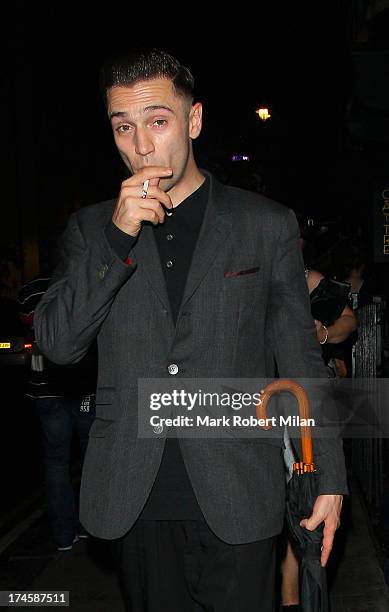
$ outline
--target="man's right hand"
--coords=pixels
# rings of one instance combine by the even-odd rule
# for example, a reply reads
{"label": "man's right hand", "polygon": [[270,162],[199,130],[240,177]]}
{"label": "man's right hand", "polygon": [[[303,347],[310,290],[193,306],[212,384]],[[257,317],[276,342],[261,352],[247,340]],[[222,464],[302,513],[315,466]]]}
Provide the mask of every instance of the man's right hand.
{"label": "man's right hand", "polygon": [[[165,216],[165,212],[161,204],[162,204],[168,209],[172,208],[172,203],[169,195],[158,187],[161,178],[169,178],[172,174],[172,169],[164,167],[150,167],[144,168],[129,178],[122,182],[121,189],[112,219],[113,223],[122,231],[134,237],[139,234],[141,227],[142,221],[148,221],[154,224],[163,223]],[[149,180],[149,186],[146,197],[142,199],[141,195],[143,184],[145,180]]]}

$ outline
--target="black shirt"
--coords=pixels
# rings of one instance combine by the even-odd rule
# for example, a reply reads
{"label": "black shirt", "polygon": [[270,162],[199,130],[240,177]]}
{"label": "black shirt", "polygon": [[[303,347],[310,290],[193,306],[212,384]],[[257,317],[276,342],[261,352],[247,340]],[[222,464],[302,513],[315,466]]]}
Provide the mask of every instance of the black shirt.
{"label": "black shirt", "polygon": [[[154,233],[168,292],[174,323],[176,323],[192,258],[204,216],[209,193],[209,179],[207,178],[200,187],[174,209],[171,216],[165,215],[165,223],[155,226]],[[183,460],[178,440],[174,438],[167,438],[159,470],[149,497],[139,518],[148,520],[203,519],[203,515],[195,497]],[[111,246],[122,259],[126,258],[136,239],[124,233],[112,222],[106,227],[106,234]]]}

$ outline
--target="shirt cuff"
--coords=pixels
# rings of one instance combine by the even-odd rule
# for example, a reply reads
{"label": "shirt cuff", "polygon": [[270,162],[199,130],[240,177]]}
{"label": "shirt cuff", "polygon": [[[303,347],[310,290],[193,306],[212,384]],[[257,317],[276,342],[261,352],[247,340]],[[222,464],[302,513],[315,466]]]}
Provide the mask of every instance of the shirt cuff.
{"label": "shirt cuff", "polygon": [[109,244],[111,248],[117,255],[122,261],[127,261],[129,253],[132,248],[136,242],[138,238],[137,236],[132,236],[124,232],[117,227],[112,220],[107,224],[104,230]]}

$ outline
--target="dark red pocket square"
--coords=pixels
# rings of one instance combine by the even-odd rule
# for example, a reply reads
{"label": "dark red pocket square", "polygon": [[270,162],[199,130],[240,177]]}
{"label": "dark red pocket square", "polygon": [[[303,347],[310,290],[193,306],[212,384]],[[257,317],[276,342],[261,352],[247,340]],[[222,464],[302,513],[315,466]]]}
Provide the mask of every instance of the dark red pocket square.
{"label": "dark red pocket square", "polygon": [[241,276],[249,274],[252,274],[258,271],[259,269],[259,265],[258,267],[254,267],[252,268],[239,271],[235,272],[225,272],[223,276],[227,278]]}

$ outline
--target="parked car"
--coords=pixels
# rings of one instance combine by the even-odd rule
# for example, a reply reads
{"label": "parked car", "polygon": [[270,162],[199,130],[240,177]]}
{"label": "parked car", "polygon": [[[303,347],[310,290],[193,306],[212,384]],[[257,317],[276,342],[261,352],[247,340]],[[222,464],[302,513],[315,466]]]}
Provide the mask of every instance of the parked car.
{"label": "parked car", "polygon": [[12,299],[2,296],[0,299],[0,367],[17,366],[30,366],[33,343],[30,329],[21,322],[19,316],[18,303]]}

